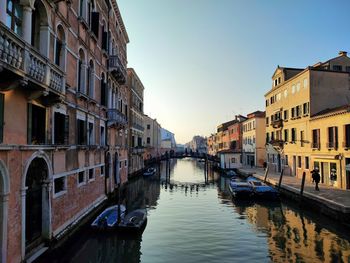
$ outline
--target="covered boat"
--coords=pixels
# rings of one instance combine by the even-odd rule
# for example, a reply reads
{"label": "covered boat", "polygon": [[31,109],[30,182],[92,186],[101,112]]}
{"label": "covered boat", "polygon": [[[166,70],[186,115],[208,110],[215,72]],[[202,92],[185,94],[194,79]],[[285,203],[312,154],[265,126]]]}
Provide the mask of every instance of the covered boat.
{"label": "covered boat", "polygon": [[258,199],[270,199],[274,200],[279,198],[279,192],[275,189],[272,187],[267,185],[260,181],[255,178],[250,177],[250,178],[247,179],[247,181],[251,186],[253,188],[254,196]]}
{"label": "covered boat", "polygon": [[119,225],[117,226],[120,231],[133,232],[138,232],[143,231],[146,225],[147,221],[147,213],[146,209],[137,209],[125,215],[123,219]]}
{"label": "covered boat", "polygon": [[124,205],[119,205],[119,209],[117,204],[113,206],[109,207],[102,212],[93,222],[91,225],[93,228],[104,229],[112,228],[117,224],[118,220],[118,214],[120,211],[120,220],[124,218],[126,209]]}
{"label": "covered boat", "polygon": [[250,184],[246,182],[240,181],[236,179],[231,179],[229,185],[229,189],[231,193],[234,198],[248,198],[252,197],[253,193],[253,190]]}

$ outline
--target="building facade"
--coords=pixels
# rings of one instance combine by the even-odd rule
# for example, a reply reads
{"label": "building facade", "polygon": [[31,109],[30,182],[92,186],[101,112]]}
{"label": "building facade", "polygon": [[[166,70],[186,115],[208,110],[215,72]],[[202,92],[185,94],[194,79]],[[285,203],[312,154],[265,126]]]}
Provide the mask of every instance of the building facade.
{"label": "building facade", "polygon": [[144,159],[148,159],[154,157],[159,157],[161,154],[161,127],[157,120],[150,117],[146,115],[144,115],[144,126],[145,128],[143,136],[143,144],[145,147],[145,152]]}
{"label": "building facade", "polygon": [[[125,180],[125,170],[121,170],[119,175],[115,177],[115,154],[126,156],[124,152],[118,152],[118,141],[114,140],[116,131],[126,127],[126,111],[114,111],[121,105],[127,105],[123,89],[126,79],[126,46],[129,40],[116,1],[93,1],[79,0],[55,2],[43,0],[28,1],[2,0],[0,6],[0,184],[0,230],[1,262],[21,262],[37,256],[43,251],[50,240],[61,237],[69,227],[76,223],[90,211],[106,199],[106,193],[112,191],[116,178]],[[112,157],[106,162],[106,156]],[[123,134],[119,138],[126,138]],[[125,149],[122,143],[120,148]]]}
{"label": "building facade", "polygon": [[172,150],[176,151],[176,142],[174,133],[173,133],[166,129],[162,128],[161,129],[161,145],[162,153],[168,152]]}
{"label": "building facade", "polygon": [[130,105],[129,110],[129,148],[129,173],[132,174],[141,170],[144,168],[144,161],[143,156],[145,151],[143,143],[144,125],[143,99],[144,95],[144,87],[141,81],[133,68],[128,68],[127,70],[128,80],[127,80],[130,93],[129,104]]}
{"label": "building facade", "polygon": [[247,120],[242,123],[243,127],[243,136],[242,159],[243,165],[263,167],[265,160],[266,156],[265,143],[265,133],[266,135],[265,126],[265,112],[257,111],[247,115]]}
{"label": "building facade", "polygon": [[269,92],[265,94],[266,108],[266,131],[267,153],[267,160],[269,167],[275,171],[280,171],[283,169],[286,174],[301,177],[304,171],[306,173],[308,180],[311,180],[310,172],[314,167],[310,164],[311,156],[314,152],[311,142],[310,118],[324,110],[348,104],[348,99],[350,94],[349,85],[350,60],[347,56],[347,53],[342,51],[339,56],[322,63],[318,63],[304,69],[286,68],[278,67],[275,72],[272,78],[273,86]]}
{"label": "building facade", "polygon": [[207,153],[207,138],[200,136],[196,135],[198,136],[194,136],[192,140],[188,143],[186,144],[186,148],[191,150],[194,152],[203,153]]}

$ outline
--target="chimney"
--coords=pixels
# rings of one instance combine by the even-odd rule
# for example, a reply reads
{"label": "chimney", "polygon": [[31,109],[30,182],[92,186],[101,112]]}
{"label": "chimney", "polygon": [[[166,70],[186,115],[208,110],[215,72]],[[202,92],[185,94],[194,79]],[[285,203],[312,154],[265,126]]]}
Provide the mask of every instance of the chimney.
{"label": "chimney", "polygon": [[339,51],[338,55],[339,54],[341,56],[347,56],[347,52],[345,51]]}

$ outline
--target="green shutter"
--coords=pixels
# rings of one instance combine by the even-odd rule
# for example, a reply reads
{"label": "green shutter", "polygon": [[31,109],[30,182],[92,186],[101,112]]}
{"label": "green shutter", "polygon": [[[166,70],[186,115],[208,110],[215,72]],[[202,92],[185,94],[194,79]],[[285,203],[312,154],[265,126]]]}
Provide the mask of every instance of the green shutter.
{"label": "green shutter", "polygon": [[28,103],[27,116],[27,143],[30,144],[32,143],[32,104],[30,103]]}
{"label": "green shutter", "polygon": [[0,143],[4,142],[3,141],[3,136],[4,120],[4,94],[0,93]]}

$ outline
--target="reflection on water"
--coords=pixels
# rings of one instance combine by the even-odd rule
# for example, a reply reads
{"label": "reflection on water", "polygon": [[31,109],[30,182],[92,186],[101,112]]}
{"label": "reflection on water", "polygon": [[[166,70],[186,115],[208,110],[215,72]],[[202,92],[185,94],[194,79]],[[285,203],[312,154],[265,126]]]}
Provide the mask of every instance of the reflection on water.
{"label": "reflection on water", "polygon": [[221,177],[210,169],[206,171],[204,163],[189,159],[175,160],[157,167],[157,174],[149,178],[140,178],[131,182],[122,194],[123,200],[129,210],[141,207],[146,207],[148,211],[148,224],[141,238],[130,238],[114,235],[104,235],[88,231],[80,235],[74,244],[65,249],[64,257],[56,255],[50,262],[200,262],[233,262],[237,261],[262,262],[350,262],[350,238],[346,231],[338,226],[330,220],[307,212],[303,212],[292,205],[284,202],[265,202],[233,201],[228,190],[229,179]]}

